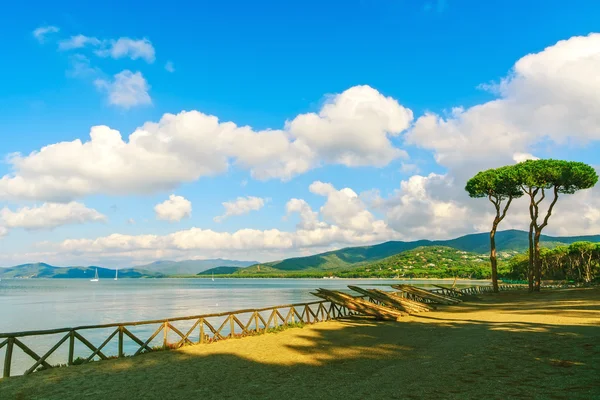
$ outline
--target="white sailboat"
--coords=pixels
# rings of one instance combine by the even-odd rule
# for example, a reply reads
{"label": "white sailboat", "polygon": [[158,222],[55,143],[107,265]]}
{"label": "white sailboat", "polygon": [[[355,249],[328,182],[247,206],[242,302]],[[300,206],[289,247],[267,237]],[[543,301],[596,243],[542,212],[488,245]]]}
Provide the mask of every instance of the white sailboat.
{"label": "white sailboat", "polygon": [[117,281],[118,279],[118,269],[116,269],[115,276],[114,280]]}
{"label": "white sailboat", "polygon": [[211,277],[212,279],[213,282],[214,280],[214,272],[213,272]]}
{"label": "white sailboat", "polygon": [[99,280],[97,268],[96,267],[95,273],[95,277],[89,281],[93,282],[98,282]]}

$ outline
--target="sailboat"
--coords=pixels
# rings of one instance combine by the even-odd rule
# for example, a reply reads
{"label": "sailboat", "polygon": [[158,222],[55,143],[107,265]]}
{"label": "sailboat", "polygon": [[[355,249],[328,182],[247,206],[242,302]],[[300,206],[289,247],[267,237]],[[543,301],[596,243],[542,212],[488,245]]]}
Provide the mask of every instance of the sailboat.
{"label": "sailboat", "polygon": [[118,279],[118,269],[116,269],[115,276],[114,280],[117,281]]}
{"label": "sailboat", "polygon": [[214,280],[214,272],[213,272],[211,277],[212,279],[213,282]]}
{"label": "sailboat", "polygon": [[95,277],[89,281],[93,282],[98,282],[99,280],[97,268],[96,267],[95,273]]}

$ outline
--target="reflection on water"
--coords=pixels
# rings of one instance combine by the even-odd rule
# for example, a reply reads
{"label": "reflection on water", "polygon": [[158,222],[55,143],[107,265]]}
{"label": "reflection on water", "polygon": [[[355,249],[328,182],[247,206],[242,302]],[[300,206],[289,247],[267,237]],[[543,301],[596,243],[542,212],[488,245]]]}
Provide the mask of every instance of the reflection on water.
{"label": "reflection on water", "polygon": [[[133,321],[160,319],[214,313],[295,303],[309,302],[319,300],[309,293],[319,287],[346,290],[349,283],[369,288],[405,282],[421,286],[428,286],[434,283],[452,284],[452,281],[392,280],[299,279],[217,279],[213,282],[209,279],[143,279],[101,280],[97,282],[73,279],[9,279],[0,281],[0,332],[9,332],[69,327]],[[39,338],[35,339],[35,346],[42,354],[60,338]],[[98,345],[108,336],[106,332],[90,331],[84,336]],[[480,281],[458,281],[456,286],[467,286],[487,284]],[[148,336],[157,328],[153,327],[146,332]],[[17,368],[14,373],[22,373],[24,368]],[[24,362],[19,355],[14,362]],[[1,362],[4,350],[0,350]]]}

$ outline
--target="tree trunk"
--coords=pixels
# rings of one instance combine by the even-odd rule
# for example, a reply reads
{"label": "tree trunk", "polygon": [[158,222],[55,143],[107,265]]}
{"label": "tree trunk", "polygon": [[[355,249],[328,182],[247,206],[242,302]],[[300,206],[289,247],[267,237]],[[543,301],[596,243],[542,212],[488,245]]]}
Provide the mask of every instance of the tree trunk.
{"label": "tree trunk", "polygon": [[530,223],[529,234],[528,239],[529,237],[529,258],[528,275],[528,279],[529,291],[533,293],[534,287],[534,256],[533,233],[533,223],[534,222]]}
{"label": "tree trunk", "polygon": [[534,291],[540,292],[541,287],[541,272],[542,268],[541,267],[540,246],[539,242],[541,234],[541,229],[536,229],[534,240],[535,253],[534,260],[534,270],[535,278]]}
{"label": "tree trunk", "polygon": [[494,224],[490,233],[490,256],[492,276],[492,282],[494,294],[499,292],[498,282],[497,259],[495,237],[498,223],[494,223]]}

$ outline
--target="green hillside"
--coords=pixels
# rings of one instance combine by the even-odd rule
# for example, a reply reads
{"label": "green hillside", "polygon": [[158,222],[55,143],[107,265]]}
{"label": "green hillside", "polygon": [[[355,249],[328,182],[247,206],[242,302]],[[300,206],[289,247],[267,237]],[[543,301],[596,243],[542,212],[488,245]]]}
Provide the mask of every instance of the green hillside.
{"label": "green hillside", "polygon": [[[392,241],[370,246],[346,248],[305,257],[299,257],[254,265],[240,270],[234,274],[243,276],[257,274],[308,273],[340,271],[351,269],[381,260],[396,254],[425,246],[444,246],[467,252],[484,254],[489,251],[489,233],[479,233],[463,236],[455,239],[434,241],[422,240],[410,242]],[[499,252],[521,252],[528,249],[528,232],[516,230],[499,231],[496,236],[497,248]],[[571,237],[554,237],[542,235],[540,244],[545,247],[555,247],[561,244],[568,244],[578,241],[600,242],[600,235]]]}
{"label": "green hillside", "polygon": [[[390,278],[394,277],[407,278],[429,277],[434,278],[456,277],[463,278],[489,278],[490,270],[487,256],[482,254],[474,253],[445,246],[424,246],[388,257],[378,261],[354,268],[351,270],[339,272],[338,277],[373,277]],[[500,252],[500,265],[504,267],[504,262],[518,252]]]}
{"label": "green hillside", "polygon": [[244,268],[257,263],[256,261],[243,261],[219,259],[207,259],[203,260],[168,261],[158,261],[146,265],[136,266],[137,269],[139,269],[151,271],[165,275],[173,276],[182,275],[196,275],[204,271],[221,266],[227,266]]}
{"label": "green hillside", "polygon": [[209,276],[214,274],[217,275],[226,275],[231,274],[241,269],[241,267],[229,266],[220,266],[218,267],[209,269],[209,270],[204,271],[197,274],[199,276]]}
{"label": "green hillside", "polygon": [[[0,278],[69,278],[90,279],[94,277],[97,268],[99,279],[114,279],[116,270],[92,266],[88,267],[58,267],[43,263],[34,263],[32,264],[25,264],[8,268],[0,268]],[[128,268],[130,269],[119,269],[119,278],[155,278],[164,277],[163,274],[145,270]]]}

